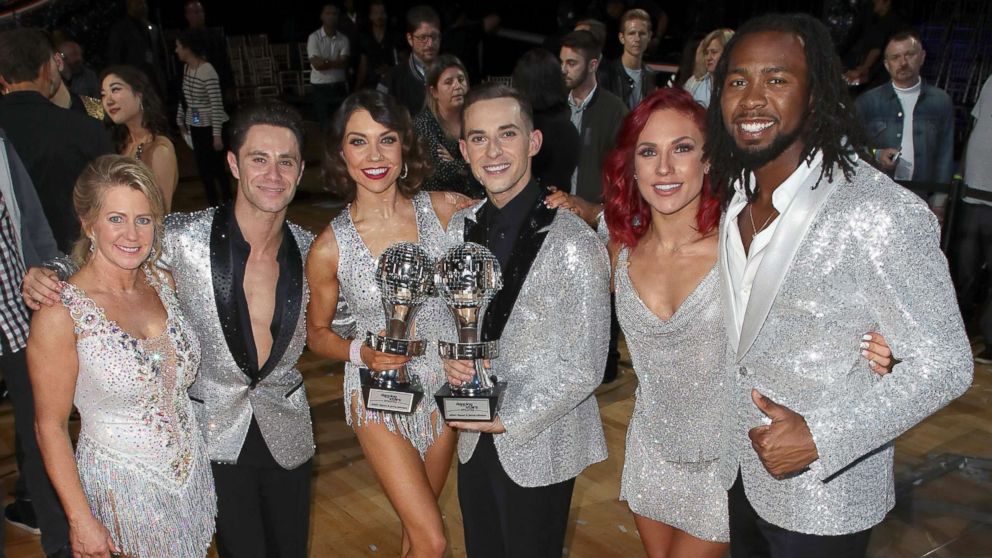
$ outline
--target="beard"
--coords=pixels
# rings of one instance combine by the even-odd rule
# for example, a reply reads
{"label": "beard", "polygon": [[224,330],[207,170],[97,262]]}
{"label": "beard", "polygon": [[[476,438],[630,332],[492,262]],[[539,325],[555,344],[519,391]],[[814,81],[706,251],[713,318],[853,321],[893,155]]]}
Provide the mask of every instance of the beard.
{"label": "beard", "polygon": [[779,135],[767,147],[756,149],[749,149],[738,145],[736,141],[732,142],[732,153],[735,158],[740,161],[743,167],[748,170],[752,170],[760,168],[774,160],[795,142],[799,138],[804,126],[799,126],[793,131]]}

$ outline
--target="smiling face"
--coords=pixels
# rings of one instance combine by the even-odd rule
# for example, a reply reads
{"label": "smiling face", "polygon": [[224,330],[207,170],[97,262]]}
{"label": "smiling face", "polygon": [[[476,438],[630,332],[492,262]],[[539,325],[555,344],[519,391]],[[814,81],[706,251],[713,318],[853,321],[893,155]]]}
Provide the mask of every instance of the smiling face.
{"label": "smiling face", "polygon": [[101,99],[104,110],[115,124],[122,124],[132,119],[141,117],[141,95],[135,93],[131,86],[115,74],[108,74],[101,84]]}
{"label": "smiling face", "polygon": [[774,160],[789,148],[801,147],[800,135],[804,126],[811,102],[811,93],[808,86],[807,67],[803,45],[797,36],[783,32],[759,32],[742,37],[729,56],[727,73],[720,101],[723,119],[727,131],[734,139],[737,150],[735,154],[741,157],[747,168],[756,169]]}
{"label": "smiling face", "polygon": [[463,105],[465,95],[468,90],[468,83],[464,72],[459,67],[450,67],[442,72],[438,79],[437,87],[430,87],[430,93],[436,99],[439,106],[444,108],[453,109],[460,107]]}
{"label": "smiling face", "polygon": [[704,59],[707,73],[712,74],[724,50],[724,45],[719,38],[713,38],[704,50]]}
{"label": "smiling face", "polygon": [[628,19],[624,25],[624,28],[619,36],[620,42],[623,46],[625,53],[636,58],[641,57],[646,49],[651,38],[651,32],[648,23],[640,19]]}
{"label": "smiling face", "polygon": [[238,181],[237,204],[247,203],[258,211],[269,213],[278,213],[285,210],[294,197],[304,166],[301,158],[300,147],[294,133],[288,128],[264,124],[257,124],[248,129],[244,142],[236,156],[232,152],[228,152],[228,161],[231,172]]}
{"label": "smiling face", "polygon": [[93,222],[86,224],[86,234],[93,240],[93,254],[90,259],[98,259],[125,270],[132,270],[137,268],[147,259],[154,241],[155,227],[153,212],[150,202],[142,191],[124,185],[115,185],[106,189],[101,197],[99,210]]}
{"label": "smiling face", "polygon": [[402,142],[399,132],[375,121],[367,110],[357,109],[348,119],[343,136],[341,147],[341,154],[345,161],[349,176],[355,181],[359,188],[375,193],[381,193],[394,186],[403,168]]}
{"label": "smiling face", "polygon": [[706,166],[703,161],[703,146],[705,139],[700,129],[690,117],[673,109],[663,109],[652,113],[639,136],[634,151],[634,169],[639,192],[645,201],[657,212],[668,215],[684,211],[696,215],[702,190]]}
{"label": "smiling face", "polygon": [[531,177],[531,158],[539,151],[541,143],[541,131],[531,131],[517,101],[508,97],[476,101],[464,111],[463,118],[464,138],[459,141],[461,153],[470,164],[473,174],[484,187],[495,204],[500,208],[524,189]]}

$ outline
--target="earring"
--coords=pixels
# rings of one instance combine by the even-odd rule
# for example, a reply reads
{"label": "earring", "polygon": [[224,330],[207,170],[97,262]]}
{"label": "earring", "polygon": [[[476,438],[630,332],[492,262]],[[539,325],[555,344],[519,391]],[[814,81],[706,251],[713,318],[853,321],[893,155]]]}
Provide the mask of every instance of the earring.
{"label": "earring", "polygon": [[152,247],[149,252],[148,257],[147,255],[146,261],[150,261],[155,259],[156,255],[156,251],[154,247]]}
{"label": "earring", "polygon": [[88,238],[90,242],[89,249],[90,254],[93,254],[95,251],[95,241],[93,237],[86,237]]}
{"label": "earring", "polygon": [[638,177],[635,172],[635,174],[633,174],[633,178],[635,181],[636,182],[638,181]]}
{"label": "earring", "polygon": [[631,220],[631,223],[632,227],[636,228],[640,226],[641,224],[641,220],[639,215],[634,215]]}
{"label": "earring", "polygon": [[143,102],[140,98],[139,101],[139,112],[143,112]]}
{"label": "earring", "polygon": [[404,163],[403,171],[401,175],[400,174],[399,179],[405,179],[408,175],[408,167],[406,163]]}

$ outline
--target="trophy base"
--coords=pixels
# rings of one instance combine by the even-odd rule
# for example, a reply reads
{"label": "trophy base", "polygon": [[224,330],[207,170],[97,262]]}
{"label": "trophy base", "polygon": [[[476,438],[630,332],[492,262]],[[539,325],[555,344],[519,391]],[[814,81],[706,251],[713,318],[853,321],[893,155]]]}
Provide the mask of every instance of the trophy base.
{"label": "trophy base", "polygon": [[360,374],[363,402],[367,410],[405,414],[412,414],[423,397],[423,392],[417,389],[413,384],[376,380],[368,368],[360,368]]}
{"label": "trophy base", "polygon": [[435,398],[439,410],[445,421],[484,422],[490,422],[495,419],[499,408],[501,396],[506,386],[506,382],[494,382],[492,389],[472,395],[463,394],[452,390],[450,385],[446,384],[436,393]]}

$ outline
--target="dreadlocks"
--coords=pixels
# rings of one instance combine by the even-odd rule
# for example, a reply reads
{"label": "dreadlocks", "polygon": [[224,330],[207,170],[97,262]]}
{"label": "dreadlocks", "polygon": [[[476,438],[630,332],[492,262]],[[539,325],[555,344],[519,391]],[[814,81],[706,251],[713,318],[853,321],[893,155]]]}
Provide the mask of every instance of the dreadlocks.
{"label": "dreadlocks", "polygon": [[[845,83],[842,79],[843,70],[835,53],[829,32],[821,22],[806,14],[770,14],[747,21],[728,43],[714,71],[712,99],[707,115],[709,132],[704,150],[717,179],[731,189],[733,180],[742,179],[747,200],[754,201],[757,195],[757,186],[751,184],[750,171],[736,153],[735,139],[727,132],[723,117],[721,102],[731,54],[739,42],[747,35],[762,32],[783,32],[795,34],[804,46],[811,106],[800,133],[805,145],[802,160],[811,161],[816,150],[822,151],[823,161],[820,179],[832,180],[834,168],[839,167],[847,179],[852,175],[857,155],[866,160],[870,160],[865,147],[866,142]],[[726,201],[732,197],[733,191],[729,191]]]}

